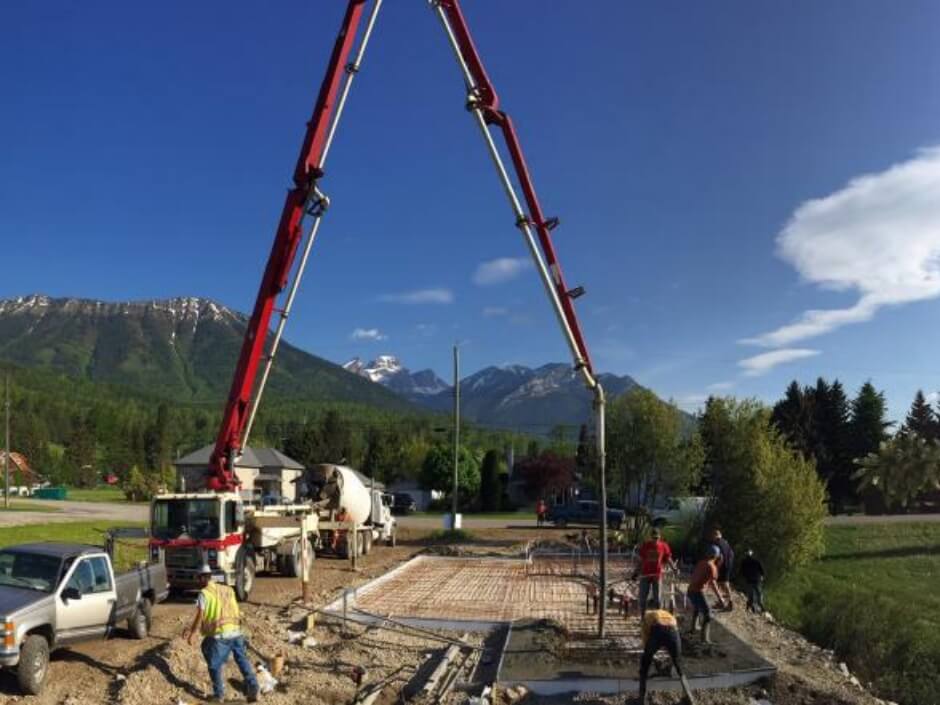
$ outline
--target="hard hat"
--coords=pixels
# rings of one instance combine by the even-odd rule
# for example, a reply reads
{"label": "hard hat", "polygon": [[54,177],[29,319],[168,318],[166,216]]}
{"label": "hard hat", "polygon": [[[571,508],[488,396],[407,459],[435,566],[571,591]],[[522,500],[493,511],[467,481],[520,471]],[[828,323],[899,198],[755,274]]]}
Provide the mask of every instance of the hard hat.
{"label": "hard hat", "polygon": [[211,568],[208,564],[204,563],[201,566],[197,574],[201,576],[203,575],[207,575],[211,576],[213,572]]}
{"label": "hard hat", "polygon": [[716,558],[720,556],[720,550],[718,546],[714,545],[710,545],[707,550],[707,556],[710,558]]}

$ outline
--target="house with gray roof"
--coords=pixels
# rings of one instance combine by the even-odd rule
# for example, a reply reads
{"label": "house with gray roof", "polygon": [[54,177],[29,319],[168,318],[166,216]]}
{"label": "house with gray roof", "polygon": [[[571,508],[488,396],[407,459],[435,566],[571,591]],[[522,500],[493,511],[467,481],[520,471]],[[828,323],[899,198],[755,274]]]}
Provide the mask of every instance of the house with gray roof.
{"label": "house with gray roof", "polygon": [[[301,476],[304,466],[276,449],[246,447],[241,456],[236,460],[235,471],[236,476],[241,482],[241,489],[248,496],[276,495],[288,502],[294,502],[296,490],[295,480]],[[206,488],[208,463],[214,446],[208,445],[179,459],[174,464],[177,471],[177,491],[200,491]]]}

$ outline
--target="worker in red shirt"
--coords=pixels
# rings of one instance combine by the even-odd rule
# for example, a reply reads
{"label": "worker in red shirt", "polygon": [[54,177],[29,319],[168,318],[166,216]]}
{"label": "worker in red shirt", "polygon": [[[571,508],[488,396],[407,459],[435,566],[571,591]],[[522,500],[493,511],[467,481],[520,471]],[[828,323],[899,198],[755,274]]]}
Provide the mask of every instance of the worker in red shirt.
{"label": "worker in red shirt", "polygon": [[654,528],[649,539],[638,548],[638,556],[640,560],[639,570],[634,573],[634,579],[639,575],[639,602],[641,619],[646,610],[651,591],[652,599],[658,604],[662,604],[662,578],[664,566],[668,564],[674,571],[678,567],[673,559],[670,547],[662,538],[660,529]]}
{"label": "worker in red shirt", "polygon": [[539,527],[543,526],[545,519],[547,511],[547,507],[543,498],[539,498],[536,505],[537,525]]}
{"label": "worker in red shirt", "polygon": [[688,588],[688,597],[693,609],[691,633],[695,633],[699,616],[702,615],[702,642],[711,644],[710,635],[711,610],[703,592],[710,587],[718,599],[720,607],[725,607],[716,583],[718,576],[718,562],[721,556],[719,547],[712,544],[706,548],[706,557],[697,564],[693,571]]}

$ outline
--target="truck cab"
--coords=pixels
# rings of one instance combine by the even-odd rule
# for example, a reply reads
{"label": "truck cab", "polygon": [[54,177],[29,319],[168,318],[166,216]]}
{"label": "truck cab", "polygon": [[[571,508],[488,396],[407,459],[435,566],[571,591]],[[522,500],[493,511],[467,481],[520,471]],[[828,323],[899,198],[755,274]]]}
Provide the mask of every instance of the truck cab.
{"label": "truck cab", "polygon": [[203,564],[209,564],[216,579],[235,588],[241,600],[251,591],[256,568],[251,551],[245,540],[245,508],[242,498],[236,493],[206,493],[169,494],[157,495],[151,504],[151,528],[150,551],[152,560],[162,560],[166,565],[168,581],[173,588],[179,590],[195,590],[199,587],[198,571]]}

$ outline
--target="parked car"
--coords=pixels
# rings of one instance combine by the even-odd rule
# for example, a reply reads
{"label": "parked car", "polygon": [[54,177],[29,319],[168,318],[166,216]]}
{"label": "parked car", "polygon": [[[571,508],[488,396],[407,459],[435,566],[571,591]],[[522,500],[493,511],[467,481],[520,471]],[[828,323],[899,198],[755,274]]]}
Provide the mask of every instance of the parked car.
{"label": "parked car", "polygon": [[35,543],[6,547],[0,551],[0,624],[3,638],[0,644],[0,667],[15,669],[21,689],[29,694],[39,694],[47,677],[50,653],[60,647],[83,641],[107,638],[124,623],[133,638],[142,639],[150,633],[152,605],[165,599],[168,593],[165,568],[162,564],[143,564],[125,573],[115,574],[109,555],[100,548],[79,544],[55,543]]}
{"label": "parked car", "polygon": [[413,497],[407,493],[394,493],[391,508],[393,514],[400,515],[407,515],[417,510],[417,504]]}
{"label": "parked car", "polygon": [[708,497],[666,497],[662,502],[654,505],[649,512],[653,525],[678,524],[704,513],[708,501]]}
{"label": "parked car", "polygon": [[[592,500],[580,500],[566,504],[550,506],[547,513],[547,520],[556,526],[563,527],[572,524],[599,525],[598,519],[600,511],[599,502]],[[625,518],[625,510],[607,507],[607,525],[612,528],[619,528],[623,525]]]}

